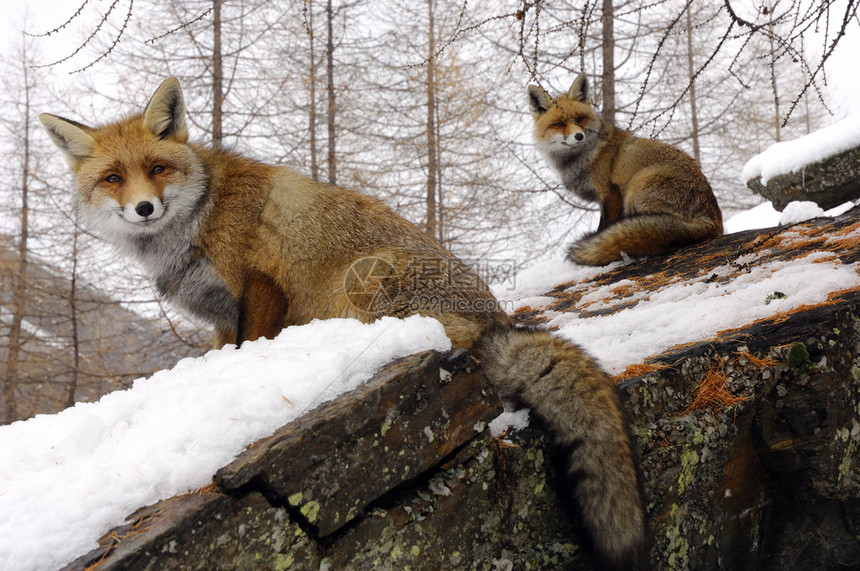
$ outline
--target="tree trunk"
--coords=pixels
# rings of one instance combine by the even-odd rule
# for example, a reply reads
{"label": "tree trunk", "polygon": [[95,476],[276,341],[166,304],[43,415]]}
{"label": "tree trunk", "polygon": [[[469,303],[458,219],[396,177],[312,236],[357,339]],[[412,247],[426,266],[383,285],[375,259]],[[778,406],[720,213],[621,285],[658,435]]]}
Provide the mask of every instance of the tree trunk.
{"label": "tree trunk", "polygon": [[426,94],[427,98],[427,121],[426,128],[428,163],[426,194],[426,216],[425,233],[437,239],[437,205],[436,201],[438,164],[436,134],[436,102],[435,95],[436,83],[435,54],[434,11],[433,0],[428,0],[428,49]]}
{"label": "tree trunk", "polygon": [[18,273],[12,300],[12,317],[8,345],[8,358],[3,388],[4,422],[9,423],[17,420],[18,414],[16,396],[21,345],[21,333],[26,303],[26,288],[28,265],[29,207],[28,203],[29,183],[29,150],[30,108],[29,64],[24,57],[22,63],[24,83],[24,104],[23,153],[21,197],[20,237],[18,245]]}
{"label": "tree trunk", "polygon": [[689,81],[690,104],[691,110],[691,134],[693,149],[693,155],[697,162],[701,162],[700,157],[699,137],[696,94],[694,76],[695,71],[694,64],[692,42],[692,33],[691,4],[688,2],[686,10],[687,36],[687,57]]}
{"label": "tree trunk", "polygon": [[328,166],[328,182],[333,185],[336,184],[336,131],[335,127],[336,105],[336,99],[334,87],[333,68],[333,54],[334,50],[333,39],[333,22],[332,1],[328,0],[326,8],[327,28],[327,45],[326,50],[327,72],[327,96],[328,100],[327,113],[328,147],[328,154],[327,158]]}
{"label": "tree trunk", "polygon": [[317,122],[316,111],[316,71],[315,48],[315,39],[313,25],[313,2],[309,0],[306,4],[306,22],[309,44],[309,107],[308,111],[309,131],[310,159],[311,175],[314,180],[319,180],[319,169],[317,153],[317,137],[316,126]]}
{"label": "tree trunk", "polygon": [[614,60],[614,28],[613,24],[614,10],[612,0],[603,0],[602,5],[602,77],[601,81],[602,113],[603,117],[613,123],[615,122],[615,106],[614,71],[615,67]]}
{"label": "tree trunk", "polygon": [[80,366],[80,347],[78,331],[77,308],[77,293],[76,289],[77,283],[78,243],[79,232],[76,226],[73,234],[72,251],[72,262],[69,299],[70,305],[71,335],[73,358],[73,363],[70,381],[68,386],[65,406],[70,407],[74,405],[76,391],[78,384],[78,377]]}
{"label": "tree trunk", "polygon": [[769,13],[769,22],[770,60],[770,75],[774,104],[774,116],[775,142],[781,142],[781,128],[780,105],[777,84],[775,60],[775,49],[773,35],[773,26],[772,13],[772,9]]}
{"label": "tree trunk", "polygon": [[213,79],[212,135],[212,143],[215,148],[221,148],[223,139],[222,126],[223,82],[221,43],[221,5],[224,0],[213,0]]}

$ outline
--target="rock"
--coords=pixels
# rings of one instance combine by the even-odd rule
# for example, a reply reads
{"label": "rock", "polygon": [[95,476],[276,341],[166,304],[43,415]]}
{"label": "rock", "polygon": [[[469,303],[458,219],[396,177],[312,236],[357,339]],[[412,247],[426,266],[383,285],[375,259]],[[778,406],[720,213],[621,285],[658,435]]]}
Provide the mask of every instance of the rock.
{"label": "rock", "polygon": [[747,181],[748,188],[753,192],[762,196],[771,201],[777,210],[782,211],[790,201],[813,201],[825,210],[838,206],[848,201],[860,198],[860,146],[808,165],[798,171],[775,176],[769,179],[766,185],[762,185],[760,176]]}
{"label": "rock", "polygon": [[588,556],[575,541],[574,530],[554,491],[554,474],[545,452],[549,444],[540,429],[529,428],[512,437],[512,441],[501,446],[484,432],[442,465],[373,503],[351,525],[322,541],[292,520],[293,508],[272,506],[258,491],[243,496],[197,493],[167,500],[132,514],[129,524],[115,530],[100,541],[103,546],[67,567],[63,571],[81,571],[98,562],[98,570],[249,569],[349,569],[374,570],[483,568],[488,569],[523,569],[588,568]]}
{"label": "rock", "polygon": [[370,503],[388,491],[428,470],[479,433],[501,410],[498,398],[489,386],[471,356],[464,350],[454,350],[442,361],[438,352],[430,351],[396,362],[348,397],[338,399],[294,421],[270,437],[259,442],[216,474],[216,482],[225,492],[237,491],[253,480],[253,486],[265,488],[267,495],[285,501],[299,512],[320,536],[326,536],[348,523]]}
{"label": "rock", "polygon": [[220,493],[198,492],[169,499],[137,511],[129,517],[129,524],[116,529],[100,540],[100,547],[66,567],[62,571],[83,571],[94,568],[103,571],[121,570],[150,571],[233,569],[261,569],[261,564],[273,568],[318,569],[320,560],[317,544],[291,521],[286,509],[273,507],[260,493],[252,492],[240,500]]}
{"label": "rock", "polygon": [[[444,355],[431,351],[396,361],[358,389],[316,409],[258,443],[217,474],[215,493],[194,494],[170,499],[132,514],[128,524],[103,537],[100,548],[73,562],[67,569],[78,570],[101,561],[99,569],[251,568],[286,568],[288,564],[297,569],[342,568],[346,563],[360,569],[401,568],[409,560],[417,568],[440,568],[460,560],[491,565],[493,560],[553,564],[584,557],[571,539],[575,537],[554,493],[551,470],[544,454],[547,444],[539,431],[518,436],[519,445],[502,446],[490,438],[485,426],[503,410],[470,354],[458,349]],[[455,516],[468,509],[468,518]]]}
{"label": "rock", "polygon": [[[654,539],[651,557],[654,569],[860,569],[860,419],[860,276],[856,287],[832,293],[827,301],[756,322],[701,343],[683,345],[647,360],[623,376],[622,389],[638,441]],[[790,262],[813,254],[856,268],[860,258],[860,209],[856,208],[837,219],[821,218],[783,228],[735,233],[665,256],[641,260],[606,271],[585,282],[561,284],[545,295],[553,300],[541,308],[525,308],[513,316],[520,324],[545,325],[560,312],[574,312],[580,316],[620,313],[659,292],[669,283],[726,285],[765,264]],[[693,409],[703,379],[719,381],[725,403]],[[597,291],[616,297],[611,304],[594,298]],[[611,286],[623,280],[625,293]]]}
{"label": "rock", "polygon": [[[860,523],[860,481],[856,471],[860,457],[860,301],[860,294],[852,292],[839,303],[799,313],[783,321],[771,320],[744,331],[745,336],[719,343],[700,344],[653,362],[671,366],[626,382],[625,390],[638,434],[650,511],[657,533],[651,559],[659,569],[855,569],[860,563],[860,543],[854,525]],[[730,406],[690,410],[699,380],[712,373],[723,377],[728,393],[738,399]],[[792,363],[792,354],[809,352],[807,359]]]}
{"label": "rock", "polygon": [[519,433],[507,444],[496,442],[483,435],[463,450],[463,458],[428,475],[415,485],[396,491],[374,505],[371,512],[343,534],[327,549],[324,561],[333,569],[399,570],[404,569],[553,569],[588,566],[588,556],[581,548],[571,524],[560,504],[554,488],[554,473],[549,462],[547,439],[541,430],[529,429]]}

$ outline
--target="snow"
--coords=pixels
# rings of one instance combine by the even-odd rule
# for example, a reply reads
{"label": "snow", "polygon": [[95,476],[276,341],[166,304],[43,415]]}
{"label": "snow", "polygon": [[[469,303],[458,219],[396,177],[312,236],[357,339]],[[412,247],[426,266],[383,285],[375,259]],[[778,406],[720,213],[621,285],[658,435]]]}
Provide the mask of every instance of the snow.
{"label": "snow", "polygon": [[748,230],[788,225],[823,216],[828,217],[838,216],[846,212],[856,204],[853,200],[825,211],[814,202],[804,201],[790,202],[782,212],[777,211],[769,200],[749,210],[740,212],[724,222],[725,233],[729,234]]}
{"label": "snow", "polygon": [[[830,292],[855,287],[860,283],[860,264],[845,265],[825,252],[816,252],[790,262],[774,262],[754,267],[729,285],[706,282],[711,273],[698,281],[673,283],[656,294],[644,291],[622,296],[613,295],[613,290],[636,285],[632,280],[622,280],[593,289],[581,297],[579,303],[593,311],[617,303],[639,302],[633,307],[613,314],[582,318],[573,312],[556,314],[546,326],[557,329],[556,334],[583,347],[611,374],[620,373],[627,367],[679,344],[708,340],[721,332],[809,304],[825,302]],[[598,268],[577,265],[562,259],[554,259],[534,265],[516,275],[515,286],[495,287],[494,293],[510,313],[524,307],[540,308],[556,300],[543,294],[564,283],[581,284],[624,263],[617,262]],[[838,216],[854,206],[852,201],[824,212],[813,202],[791,202],[783,212],[776,211],[769,201],[729,218],[724,225],[727,233],[792,224],[821,216]],[[506,411],[489,425],[494,436],[502,435],[508,428],[519,429],[528,425],[528,410],[510,410],[506,402]],[[729,263],[713,272],[719,275],[731,275],[736,271]],[[784,295],[774,298],[775,291]]]}
{"label": "snow", "polygon": [[[642,298],[634,307],[615,313],[584,318],[573,312],[553,314],[546,327],[557,328],[556,334],[583,347],[611,374],[620,373],[627,367],[679,344],[713,339],[720,331],[736,328],[808,304],[826,302],[829,293],[857,286],[860,281],[860,264],[843,264],[828,252],[814,252],[802,258],[786,262],[773,262],[753,267],[728,284],[707,281],[711,273],[696,281],[679,282]],[[627,303],[635,298],[611,295],[613,289],[624,285],[615,282],[583,297],[606,300],[588,307],[593,311],[619,303]],[[542,266],[523,272],[531,291],[542,278],[548,290],[556,285],[555,274],[546,272]],[[521,295],[519,289],[506,294],[513,307],[538,306],[537,298]],[[575,275],[577,268],[572,262],[556,260],[555,265],[562,268],[565,276]],[[736,271],[729,263],[713,272],[719,275],[730,275]],[[582,277],[591,274],[592,267],[582,270]],[[781,292],[785,297],[771,299],[774,292]],[[581,283],[586,277],[575,278],[572,283]]]}
{"label": "snow", "polygon": [[775,227],[779,224],[781,213],[775,209],[770,201],[767,201],[748,210],[739,213],[724,221],[724,233],[729,234],[752,229]]}
{"label": "snow", "polygon": [[825,215],[825,211],[814,202],[808,201],[793,201],[788,204],[783,211],[779,219],[779,225],[788,225],[801,222]]}
{"label": "snow", "polygon": [[245,343],[238,351],[231,347],[177,363],[175,367],[136,381],[131,389],[111,393],[94,403],[80,403],[62,412],[0,427],[0,569],[31,570],[56,569],[97,546],[96,540],[139,507],[210,484],[213,474],[248,446],[308,410],[366,381],[377,369],[396,358],[427,349],[447,350],[451,345],[440,323],[432,319],[415,316],[402,320],[387,317],[368,325],[345,319],[322,321],[286,329],[275,339]]}
{"label": "snow", "polygon": [[782,174],[799,171],[805,166],[860,145],[860,114],[853,114],[834,124],[793,140],[775,143],[763,152],[751,158],[742,169],[742,183],[761,175],[761,183],[766,185],[770,178]]}
{"label": "snow", "polygon": [[[773,262],[756,266],[732,281],[730,285],[708,282],[705,275],[699,281],[671,283],[659,292],[626,293],[624,297],[613,294],[614,290],[635,284],[626,279],[590,290],[578,302],[593,311],[619,303],[638,302],[634,307],[615,313],[584,318],[573,312],[552,315],[546,326],[557,329],[557,334],[583,347],[612,374],[620,373],[627,367],[679,344],[707,340],[721,332],[809,304],[825,302],[830,292],[856,287],[860,282],[860,264],[844,264],[827,252],[813,252],[805,257],[787,262]],[[601,268],[581,266],[556,258],[529,268],[517,274],[515,288],[494,291],[509,312],[524,307],[540,308],[555,300],[543,294],[561,284],[581,284],[624,263],[617,262]],[[825,211],[813,202],[791,202],[783,212],[776,211],[769,201],[726,220],[726,233],[792,224],[821,216],[838,216],[854,206],[854,201]],[[736,271],[729,263],[713,272],[719,275],[732,275]],[[773,298],[775,292],[781,292],[785,297]]]}
{"label": "snow", "polygon": [[530,409],[519,409],[512,403],[508,402],[504,402],[504,411],[489,424],[490,433],[495,438],[502,437],[508,432],[523,429],[529,425],[529,415]]}

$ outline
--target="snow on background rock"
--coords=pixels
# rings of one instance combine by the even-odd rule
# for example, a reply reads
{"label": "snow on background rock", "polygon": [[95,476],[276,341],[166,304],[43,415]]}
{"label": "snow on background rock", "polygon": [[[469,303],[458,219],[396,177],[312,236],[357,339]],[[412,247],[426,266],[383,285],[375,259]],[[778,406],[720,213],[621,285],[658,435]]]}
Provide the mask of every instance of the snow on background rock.
{"label": "snow on background rock", "polygon": [[[715,337],[721,331],[735,328],[809,304],[826,302],[829,292],[855,287],[859,281],[857,265],[846,266],[826,253],[813,253],[801,259],[784,262],[775,262],[756,267],[734,280],[728,289],[725,284],[700,282],[675,284],[640,302],[633,311],[628,310],[598,318],[574,319],[570,314],[560,315],[548,323],[550,327],[559,326],[559,336],[583,344],[611,373],[619,373],[629,365],[683,343],[702,341]],[[774,299],[770,297],[779,290],[785,298]]]}
{"label": "snow on background rock", "polygon": [[751,158],[742,169],[742,183],[759,176],[764,186],[771,177],[797,171],[810,164],[860,145],[860,114],[853,114],[832,125],[828,126],[796,139],[773,144],[763,152]]}
{"label": "snow on background rock", "polygon": [[725,234],[740,232],[745,230],[766,228],[792,224],[823,216],[834,217],[845,213],[855,205],[856,201],[850,201],[826,211],[813,202],[805,201],[790,202],[782,213],[777,211],[769,200],[748,210],[740,212],[724,222]]}
{"label": "snow on background rock", "polygon": [[387,317],[369,325],[346,319],[322,321],[286,329],[275,339],[245,343],[238,352],[230,347],[193,359],[183,359],[174,368],[134,382],[132,388],[107,394],[96,403],[80,403],[58,414],[46,415],[0,427],[0,569],[21,571],[56,569],[97,546],[97,539],[139,507],[210,484],[213,474],[249,445],[317,405],[359,385],[390,360],[427,349],[448,350],[451,346],[440,323],[432,319],[415,316],[402,320]]}
{"label": "snow on background rock", "polygon": [[[574,313],[557,313],[546,325],[557,330],[556,334],[583,347],[612,374],[620,373],[627,367],[679,344],[708,340],[724,330],[731,329],[805,305],[825,302],[830,292],[855,287],[860,281],[858,264],[846,265],[825,252],[817,252],[789,262],[774,262],[755,267],[733,281],[729,287],[721,283],[707,283],[705,277],[699,282],[680,282],[640,300],[636,306],[616,313],[584,318]],[[503,293],[513,308],[527,306],[538,307],[548,298],[521,296],[516,291]],[[611,306],[613,301],[630,302],[630,296],[620,299],[605,292],[595,292],[594,298],[612,300],[602,306]],[[539,280],[541,268],[524,271],[525,279],[532,285]],[[542,275],[548,289],[556,285],[555,273]],[[558,259],[555,266],[565,266],[565,273],[575,270],[576,265]],[[776,291],[786,294],[784,298],[768,299]],[[589,305],[589,310],[599,310],[602,304]],[[605,287],[611,289],[625,284],[619,282]],[[725,272],[734,272],[733,268],[726,266]],[[583,281],[574,277],[573,282]]]}

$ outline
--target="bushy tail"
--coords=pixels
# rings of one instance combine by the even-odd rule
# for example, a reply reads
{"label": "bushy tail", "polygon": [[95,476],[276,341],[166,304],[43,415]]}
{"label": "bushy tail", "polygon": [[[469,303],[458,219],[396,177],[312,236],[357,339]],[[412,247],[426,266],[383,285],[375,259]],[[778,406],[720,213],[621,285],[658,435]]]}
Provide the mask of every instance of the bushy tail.
{"label": "bushy tail", "polygon": [[622,259],[622,253],[632,257],[640,257],[656,255],[719,235],[722,230],[721,225],[708,217],[701,217],[687,220],[668,214],[644,214],[621,219],[603,230],[588,236],[571,245],[567,258],[579,264],[600,266]]}
{"label": "bushy tail", "polygon": [[566,466],[575,502],[579,507],[594,544],[595,559],[604,569],[638,569],[647,567],[646,538],[643,499],[626,420],[620,406],[616,388],[613,382],[586,353],[576,346],[542,331],[523,329],[498,329],[485,334],[474,349],[487,375],[502,397],[518,401],[540,416],[553,432],[557,444],[570,451]]}

